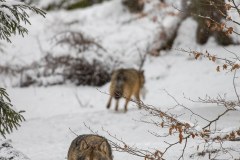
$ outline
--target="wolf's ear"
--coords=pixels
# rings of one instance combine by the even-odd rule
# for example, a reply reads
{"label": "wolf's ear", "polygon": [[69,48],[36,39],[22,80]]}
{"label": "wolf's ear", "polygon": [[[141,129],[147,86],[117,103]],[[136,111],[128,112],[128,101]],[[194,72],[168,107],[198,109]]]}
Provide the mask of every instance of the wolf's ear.
{"label": "wolf's ear", "polygon": [[108,147],[107,142],[104,141],[100,144],[99,149],[100,151],[106,154],[107,154],[108,151]]}
{"label": "wolf's ear", "polygon": [[144,74],[144,70],[140,70],[140,72],[143,76]]}
{"label": "wolf's ear", "polygon": [[88,145],[86,141],[84,140],[83,139],[80,143],[80,150],[86,150],[88,147]]}

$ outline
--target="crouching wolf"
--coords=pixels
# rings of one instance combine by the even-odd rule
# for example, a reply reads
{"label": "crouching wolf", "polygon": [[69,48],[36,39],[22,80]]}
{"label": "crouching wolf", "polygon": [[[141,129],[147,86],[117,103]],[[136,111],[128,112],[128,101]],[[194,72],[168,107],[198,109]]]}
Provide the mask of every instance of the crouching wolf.
{"label": "crouching wolf", "polygon": [[88,135],[81,135],[74,139],[72,142],[68,151],[68,160],[113,160],[112,151],[110,146],[106,138],[96,135],[86,134]]}
{"label": "crouching wolf", "polygon": [[114,71],[111,78],[110,91],[110,97],[107,106],[108,110],[110,108],[112,99],[113,97],[116,99],[116,103],[115,110],[118,111],[119,98],[123,97],[126,99],[125,106],[124,105],[125,112],[127,111],[127,107],[128,103],[131,99],[131,96],[134,95],[138,104],[139,108],[141,108],[140,103],[140,92],[143,87],[145,82],[144,71],[140,71],[133,69],[119,69],[115,71]]}

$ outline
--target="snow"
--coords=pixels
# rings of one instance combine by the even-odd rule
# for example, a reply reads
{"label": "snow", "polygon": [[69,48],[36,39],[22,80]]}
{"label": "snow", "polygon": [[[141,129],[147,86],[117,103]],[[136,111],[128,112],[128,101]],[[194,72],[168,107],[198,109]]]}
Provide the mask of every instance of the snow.
{"label": "snow", "polygon": [[235,110],[240,111],[240,106],[235,106],[234,109],[237,109]]}
{"label": "snow", "polygon": [[8,1],[3,0],[3,2],[1,2],[1,6],[6,6],[10,8],[15,5],[19,5],[24,4],[22,2],[18,2],[15,0],[6,0]]}
{"label": "snow", "polygon": [[[165,139],[156,137],[148,132],[155,132],[163,135],[169,131],[139,121],[148,119],[144,110],[138,110],[134,103],[129,103],[129,112],[123,113],[124,99],[119,104],[120,111],[116,113],[113,106],[107,111],[106,106],[109,96],[109,83],[101,87],[77,86],[69,84],[46,87],[13,88],[18,82],[17,78],[0,76],[1,84],[6,88],[15,107],[19,110],[25,110],[24,116],[26,120],[19,129],[6,137],[12,140],[13,147],[21,151],[33,160],[49,160],[66,159],[68,149],[72,140],[76,137],[74,133],[79,134],[91,133],[84,123],[100,134],[114,141],[102,128],[122,139],[128,144],[145,149],[163,149],[168,145],[163,141],[172,142],[178,141],[178,136],[172,136]],[[12,44],[4,43],[7,54],[1,55],[0,64],[23,66],[39,60],[45,56],[45,52],[41,52],[40,48],[55,55],[72,54],[77,52],[64,46],[55,46],[53,38],[56,34],[71,30],[83,32],[88,36],[96,39],[108,51],[99,58],[94,52],[88,51],[81,54],[91,60],[96,58],[110,66],[114,66],[114,61],[110,57],[121,62],[116,68],[125,67],[133,67],[137,68],[139,63],[138,48],[143,52],[148,44],[154,42],[161,29],[158,24],[162,23],[166,30],[177,25],[180,18],[164,14],[171,12],[177,12],[171,5],[159,15],[158,23],[152,21],[155,12],[151,12],[151,15],[129,22],[140,15],[136,14],[130,14],[121,4],[121,0],[113,0],[84,9],[66,12],[62,10],[49,12],[44,20],[41,16],[32,16],[30,20],[32,25],[27,27],[30,33],[23,38],[19,35],[12,38]],[[214,97],[225,95],[227,100],[237,99],[232,84],[233,72],[216,72],[216,68],[221,62],[214,63],[205,59],[197,60],[178,50],[180,48],[202,51],[206,50],[211,53],[223,57],[235,57],[222,47],[216,44],[213,38],[210,38],[207,44],[200,46],[195,41],[195,31],[197,27],[196,23],[192,18],[188,18],[181,25],[172,50],[168,51],[161,51],[161,57],[148,57],[143,67],[146,79],[144,103],[158,107],[165,111],[176,105],[175,101],[168,95],[166,91],[193,111],[211,120],[217,117],[226,108],[212,104],[193,103],[183,96],[196,100],[207,95]],[[180,116],[181,121],[191,124],[199,133],[207,121],[200,120],[182,107],[178,107],[172,112]],[[239,112],[230,112],[218,121],[217,129],[221,130],[228,126],[239,126]],[[197,145],[203,144],[201,140],[197,141],[190,140],[185,154],[185,159],[189,159],[190,154],[197,152]],[[178,145],[166,154],[166,159],[178,159],[184,145]],[[142,159],[124,153],[114,152],[114,159],[126,159],[137,160]],[[239,45],[230,45],[225,48],[239,55]],[[239,151],[240,146],[239,142],[227,142],[222,145],[233,147]],[[50,77],[44,83],[52,82],[59,79]],[[156,0],[153,4],[149,3],[145,10],[150,11]],[[236,86],[239,91],[239,77],[236,81]],[[178,3],[168,0],[169,5],[173,2],[179,7]],[[46,5],[47,1],[41,1],[42,5]]]}
{"label": "snow", "polygon": [[23,154],[19,151],[13,148],[11,144],[11,141],[7,140],[1,140],[0,145],[0,159],[4,159],[5,160],[9,159],[14,160],[30,160],[27,156]]}

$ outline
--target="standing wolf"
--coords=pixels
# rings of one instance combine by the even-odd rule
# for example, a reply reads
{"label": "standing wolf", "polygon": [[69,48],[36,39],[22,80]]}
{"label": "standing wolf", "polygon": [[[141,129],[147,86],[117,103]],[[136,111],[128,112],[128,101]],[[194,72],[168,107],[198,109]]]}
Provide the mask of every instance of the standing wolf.
{"label": "standing wolf", "polygon": [[123,97],[126,99],[124,110],[125,108],[125,112],[127,111],[127,107],[128,103],[131,99],[131,96],[134,95],[140,108],[140,92],[144,85],[145,81],[144,72],[133,69],[121,69],[114,71],[111,78],[110,91],[110,97],[107,106],[108,110],[110,108],[112,99],[114,97],[116,100],[116,104],[115,109],[117,112],[118,108],[119,100],[122,96]]}
{"label": "standing wolf", "polygon": [[113,158],[111,148],[107,140],[103,137],[96,135],[87,134],[85,135],[81,135],[74,139],[71,144],[68,153],[68,160],[113,160]]}

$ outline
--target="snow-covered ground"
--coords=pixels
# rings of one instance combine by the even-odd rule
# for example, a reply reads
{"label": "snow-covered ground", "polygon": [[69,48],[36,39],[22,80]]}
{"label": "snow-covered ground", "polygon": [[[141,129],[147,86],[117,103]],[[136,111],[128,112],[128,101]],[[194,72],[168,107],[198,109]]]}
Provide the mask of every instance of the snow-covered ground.
{"label": "snow-covered ground", "polygon": [[[129,103],[129,112],[123,113],[124,99],[120,104],[120,111],[116,113],[113,104],[110,110],[105,109],[109,96],[104,93],[108,93],[109,84],[99,87],[65,85],[48,87],[11,88],[17,81],[1,76],[2,83],[6,88],[16,109],[27,111],[24,114],[26,120],[18,130],[6,137],[12,139],[12,143],[15,148],[21,151],[33,160],[49,160],[66,159],[68,149],[76,134],[82,134],[91,133],[84,123],[93,130],[110,139],[106,132],[102,130],[102,127],[131,145],[146,149],[158,148],[163,149],[166,145],[164,141],[173,142],[177,141],[179,137],[157,138],[148,132],[152,131],[162,134],[167,131],[138,121],[145,118],[144,110],[138,110],[134,103]],[[51,39],[56,33],[68,30],[82,31],[88,35],[97,39],[109,52],[101,58],[102,62],[111,54],[114,58],[123,62],[121,67],[137,67],[139,60],[137,47],[144,49],[150,43],[154,41],[156,35],[161,28],[151,20],[151,15],[131,22],[127,22],[138,15],[131,14],[120,4],[120,0],[115,0],[81,10],[68,12],[62,11],[48,13],[46,19],[33,15],[31,19],[32,24],[29,28],[29,36],[12,38],[12,44],[6,44],[5,50],[8,52],[1,57],[0,64],[15,64],[24,65],[39,60],[43,55],[40,49],[38,39],[44,51],[50,51],[54,54],[64,54],[73,51],[61,46],[55,47]],[[158,107],[164,110],[175,105],[173,99],[166,94],[165,90],[175,97],[179,102],[183,103],[197,113],[213,120],[224,108],[215,106],[195,103],[186,100],[184,96],[194,99],[208,95],[214,97],[225,94],[227,99],[236,99],[232,82],[234,73],[228,72],[216,72],[217,64],[203,59],[197,61],[185,53],[180,52],[177,48],[182,48],[203,51],[207,50],[211,53],[225,57],[234,56],[226,50],[229,50],[239,55],[239,45],[229,46],[225,49],[215,43],[212,37],[205,46],[196,45],[195,38],[196,23],[189,17],[182,23],[176,40],[171,51],[162,51],[160,57],[152,57],[148,56],[143,68],[145,72],[147,93],[144,103]],[[240,112],[231,112],[221,119],[217,129],[222,129],[226,126],[231,127],[240,125]],[[180,145],[166,153],[166,159],[174,160],[179,158],[184,145]],[[175,24],[178,18],[169,16],[160,16],[162,24],[168,27]],[[202,141],[191,141],[186,152],[185,159],[189,159],[191,154],[197,151],[197,144]],[[114,152],[114,160],[126,159],[137,160],[142,159],[124,153]],[[239,150],[240,142],[225,143]],[[93,52],[84,53],[90,59],[96,56]],[[182,117],[189,121],[195,121],[187,114]],[[177,108],[176,113],[183,112],[182,108]],[[239,91],[239,80],[237,79],[237,88]],[[72,21],[77,23],[69,25]],[[106,61],[111,65],[111,61]]]}

